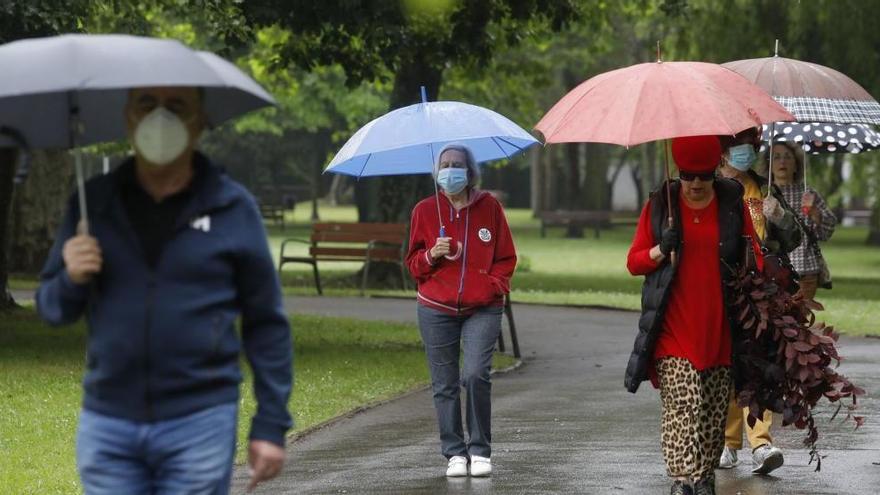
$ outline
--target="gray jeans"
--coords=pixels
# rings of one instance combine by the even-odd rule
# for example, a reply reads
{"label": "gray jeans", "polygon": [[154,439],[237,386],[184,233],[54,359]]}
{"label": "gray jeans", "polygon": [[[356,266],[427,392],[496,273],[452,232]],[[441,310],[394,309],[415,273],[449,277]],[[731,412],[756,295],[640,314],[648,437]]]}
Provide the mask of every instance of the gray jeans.
{"label": "gray jeans", "polygon": [[[493,353],[501,328],[502,307],[484,307],[467,316],[450,315],[424,306],[418,305],[418,316],[421,335],[424,343],[432,381],[433,399],[437,414],[443,455],[447,457],[475,455],[485,457],[491,457],[491,388],[490,373]],[[466,415],[469,437],[469,442],[465,442],[462,423],[459,385],[466,390]],[[459,370],[459,352],[463,352],[463,368]]]}

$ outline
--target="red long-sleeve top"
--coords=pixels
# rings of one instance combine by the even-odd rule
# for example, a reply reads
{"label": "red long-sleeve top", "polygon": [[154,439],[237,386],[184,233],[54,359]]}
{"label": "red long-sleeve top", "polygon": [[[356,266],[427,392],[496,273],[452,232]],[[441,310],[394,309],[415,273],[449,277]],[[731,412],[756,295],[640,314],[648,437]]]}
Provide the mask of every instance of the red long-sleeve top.
{"label": "red long-sleeve top", "polygon": [[[678,253],[678,265],[663,320],[662,329],[655,347],[654,360],[669,357],[685,358],[698,370],[731,365],[731,346],[730,331],[724,303],[720,268],[718,206],[717,198],[713,199],[707,207],[699,210],[690,208],[679,195],[682,227],[682,246]],[[661,264],[651,259],[649,252],[660,241],[654,238],[651,222],[651,210],[649,202],[642,211],[632,245],[628,254],[627,267],[632,275],[645,275],[657,269]],[[748,210],[744,205],[743,217],[745,234],[751,236],[755,253],[761,253]],[[649,373],[653,384],[657,386],[656,375],[652,365]],[[763,262],[758,254],[759,269]]]}

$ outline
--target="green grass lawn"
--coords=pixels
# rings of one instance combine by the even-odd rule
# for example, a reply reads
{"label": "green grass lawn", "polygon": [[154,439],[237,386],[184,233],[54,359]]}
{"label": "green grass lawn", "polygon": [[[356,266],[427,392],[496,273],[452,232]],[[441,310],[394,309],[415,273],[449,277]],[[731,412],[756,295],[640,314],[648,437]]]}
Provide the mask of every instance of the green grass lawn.
{"label": "green grass lawn", "polygon": [[[583,239],[566,239],[562,228],[549,229],[547,239],[540,238],[538,221],[526,209],[509,209],[507,213],[521,261],[512,283],[512,299],[517,302],[606,306],[625,309],[639,309],[642,277],[631,277],[624,266],[634,228],[630,225],[620,225],[602,232],[599,240],[589,230]],[[866,228],[839,228],[830,242],[822,245],[834,278],[834,290],[820,290],[816,298],[827,307],[819,316],[843,332],[855,335],[880,335],[880,326],[873,319],[880,314],[880,248],[865,245]],[[358,282],[352,277],[360,267],[360,263],[323,263],[320,268],[327,295],[354,296],[358,294]],[[302,205],[287,218],[294,224],[283,231],[276,227],[270,227],[270,242],[277,257],[281,241],[286,237],[309,238],[309,208]],[[283,275],[285,290],[288,294],[311,295],[315,293],[310,268],[306,265],[286,265]],[[356,210],[351,207],[321,207],[321,221],[356,221]],[[378,295],[412,296],[408,291],[369,291]],[[308,246],[296,246],[296,252],[305,255]]]}
{"label": "green grass lawn", "polygon": [[[0,467],[0,494],[66,494],[79,492],[74,453],[75,430],[81,401],[81,378],[84,362],[85,332],[83,323],[69,328],[53,329],[42,324],[30,308],[0,316]],[[295,340],[295,386],[290,408],[295,414],[296,431],[301,431],[364,405],[383,400],[428,383],[428,372],[417,329],[412,325],[361,321],[337,318],[294,316],[292,322]],[[246,372],[241,401],[238,461],[244,461],[246,434],[255,406],[250,385],[250,374]],[[507,367],[515,361],[506,355],[496,355],[495,367]]]}

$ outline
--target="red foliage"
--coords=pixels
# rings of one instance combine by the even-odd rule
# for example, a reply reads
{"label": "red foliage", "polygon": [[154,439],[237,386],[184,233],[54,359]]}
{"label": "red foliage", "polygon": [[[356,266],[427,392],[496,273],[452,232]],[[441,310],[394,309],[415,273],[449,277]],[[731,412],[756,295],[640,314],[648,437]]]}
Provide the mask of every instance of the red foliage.
{"label": "red foliage", "polygon": [[845,420],[852,419],[856,428],[863,424],[865,418],[852,415],[857,406],[857,397],[866,393],[835,370],[841,359],[836,346],[839,334],[823,322],[816,322],[813,310],[823,309],[821,305],[779,289],[774,282],[744,267],[730,284],[733,300],[732,310],[741,327],[741,333],[736,340],[738,373],[737,396],[739,406],[750,408],[749,424],[754,425],[767,409],[783,415],[783,426],[791,425],[808,431],[803,443],[810,449],[811,461],[816,460],[818,471],[821,467],[821,459],[815,446],[819,435],[813,412],[814,408],[823,396],[833,403],[849,398]]}

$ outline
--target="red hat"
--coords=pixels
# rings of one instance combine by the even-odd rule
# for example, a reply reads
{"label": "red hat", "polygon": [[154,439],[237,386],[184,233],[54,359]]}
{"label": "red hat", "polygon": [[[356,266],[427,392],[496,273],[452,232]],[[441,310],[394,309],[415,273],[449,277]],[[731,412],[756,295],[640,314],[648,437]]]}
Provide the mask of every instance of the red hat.
{"label": "red hat", "polygon": [[702,136],[693,136],[674,138],[671,144],[671,151],[675,162],[679,170],[694,173],[707,173],[713,171],[720,163],[722,151],[720,143],[717,137],[713,135],[704,135]]}

